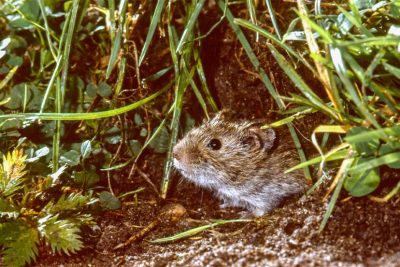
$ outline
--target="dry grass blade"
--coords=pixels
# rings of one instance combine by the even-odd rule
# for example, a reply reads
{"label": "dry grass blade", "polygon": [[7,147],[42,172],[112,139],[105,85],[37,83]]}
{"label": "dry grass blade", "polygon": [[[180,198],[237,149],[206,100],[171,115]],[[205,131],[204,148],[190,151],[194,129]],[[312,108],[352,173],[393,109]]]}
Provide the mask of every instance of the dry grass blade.
{"label": "dry grass blade", "polygon": [[[340,111],[344,109],[341,104],[338,100],[337,94],[332,88],[331,76],[328,69],[322,64],[317,60],[314,59],[314,63],[317,69],[318,74],[319,74],[318,78],[322,83],[329,98],[333,104],[336,109]],[[297,2],[304,31],[309,49],[311,54],[321,55],[320,49],[313,35],[311,26],[310,25],[305,18],[307,17],[308,13],[306,5],[304,0],[298,0]],[[343,118],[339,112],[338,117],[339,121],[342,122]]]}

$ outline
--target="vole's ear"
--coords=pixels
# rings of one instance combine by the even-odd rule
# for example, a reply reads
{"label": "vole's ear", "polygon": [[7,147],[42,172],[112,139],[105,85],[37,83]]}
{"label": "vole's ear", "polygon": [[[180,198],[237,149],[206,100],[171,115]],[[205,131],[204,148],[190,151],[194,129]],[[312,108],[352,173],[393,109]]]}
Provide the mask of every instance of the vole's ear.
{"label": "vole's ear", "polygon": [[274,145],[276,139],[276,135],[274,130],[272,128],[262,129],[256,126],[253,126],[248,129],[248,135],[244,138],[243,143],[243,144],[252,146],[256,146],[257,148],[262,149],[267,151],[271,149]]}

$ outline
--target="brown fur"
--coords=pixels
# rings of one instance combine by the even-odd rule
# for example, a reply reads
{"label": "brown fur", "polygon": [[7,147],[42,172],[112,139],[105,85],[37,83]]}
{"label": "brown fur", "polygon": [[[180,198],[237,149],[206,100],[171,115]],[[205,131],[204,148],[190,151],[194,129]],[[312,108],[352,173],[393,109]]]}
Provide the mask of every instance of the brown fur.
{"label": "brown fur", "polygon": [[278,144],[275,131],[271,129],[262,130],[252,122],[246,121],[233,121],[220,112],[211,120],[192,130],[174,146],[174,164],[184,177],[198,185],[213,190],[224,202],[223,207],[233,206],[246,208],[256,216],[260,216],[271,210],[280,204],[284,198],[304,192],[307,184],[300,170],[285,175],[284,171],[298,162],[296,151],[282,140]]}

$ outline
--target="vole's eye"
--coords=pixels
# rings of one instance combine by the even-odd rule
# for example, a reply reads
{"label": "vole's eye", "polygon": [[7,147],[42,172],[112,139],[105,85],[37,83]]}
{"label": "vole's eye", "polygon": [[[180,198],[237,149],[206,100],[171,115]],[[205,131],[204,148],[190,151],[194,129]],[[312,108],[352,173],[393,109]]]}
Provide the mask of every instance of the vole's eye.
{"label": "vole's eye", "polygon": [[211,139],[209,143],[207,144],[207,148],[208,147],[214,150],[219,150],[221,148],[221,144],[220,140],[216,139]]}

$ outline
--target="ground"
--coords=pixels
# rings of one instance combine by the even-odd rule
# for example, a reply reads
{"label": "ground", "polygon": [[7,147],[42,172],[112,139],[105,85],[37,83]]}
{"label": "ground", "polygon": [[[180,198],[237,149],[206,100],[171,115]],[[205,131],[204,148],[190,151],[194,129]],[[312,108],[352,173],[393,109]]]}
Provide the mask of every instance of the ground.
{"label": "ground", "polygon": [[397,221],[400,215],[396,199],[384,204],[380,204],[366,198],[358,199],[354,198],[347,201],[338,203],[332,216],[323,232],[317,231],[327,206],[319,191],[297,201],[293,201],[265,216],[249,223],[238,223],[220,226],[212,230],[203,232],[191,238],[170,243],[156,245],[148,242],[157,238],[169,236],[197,226],[209,223],[212,219],[223,218],[238,218],[237,210],[219,210],[217,201],[207,192],[195,188],[191,185],[183,183],[168,202],[182,203],[187,212],[176,224],[161,224],[142,239],[119,250],[112,249],[122,243],[156,218],[161,208],[160,203],[152,199],[142,200],[138,204],[126,203],[120,211],[106,212],[99,221],[99,228],[96,236],[92,236],[92,247],[72,257],[58,257],[54,255],[45,255],[38,261],[38,266],[203,266],[400,266],[400,226]]}

